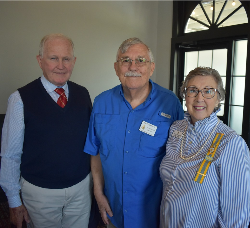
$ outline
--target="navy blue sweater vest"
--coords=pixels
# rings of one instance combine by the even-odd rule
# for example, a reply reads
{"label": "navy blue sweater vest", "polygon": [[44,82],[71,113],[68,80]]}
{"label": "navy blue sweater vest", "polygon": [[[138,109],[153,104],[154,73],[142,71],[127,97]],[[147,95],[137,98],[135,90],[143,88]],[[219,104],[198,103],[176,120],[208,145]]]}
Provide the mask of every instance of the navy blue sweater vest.
{"label": "navy blue sweater vest", "polygon": [[29,182],[40,187],[54,189],[58,189],[70,187],[82,181],[90,172],[90,156],[83,151],[87,133],[92,106],[88,91],[83,87],[72,82],[68,82],[69,94],[69,98],[66,106],[62,108],[52,99],[43,86],[39,78],[18,90],[21,96],[24,106],[24,116],[25,130],[23,148],[23,152],[21,160],[21,175]]}

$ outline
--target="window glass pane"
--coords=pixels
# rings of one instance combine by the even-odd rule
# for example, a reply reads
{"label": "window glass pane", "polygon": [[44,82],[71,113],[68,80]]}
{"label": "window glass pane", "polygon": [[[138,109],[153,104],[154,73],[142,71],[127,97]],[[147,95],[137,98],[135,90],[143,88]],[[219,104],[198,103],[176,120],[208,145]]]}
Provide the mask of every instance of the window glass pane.
{"label": "window glass pane", "polygon": [[[240,9],[231,16],[220,25],[219,27],[225,27],[234,25],[239,24],[248,23],[248,20],[246,12],[244,8],[245,7],[241,7],[241,9]],[[233,0],[228,0],[228,1],[225,8],[224,9],[223,13],[222,13],[220,18],[218,24],[226,17],[231,13],[242,4],[241,3],[239,0],[234,0],[235,3],[234,7],[233,4],[232,6]]]}
{"label": "window glass pane", "polygon": [[223,77],[224,76],[221,77],[223,84],[223,88],[226,89],[226,77],[225,76]]}
{"label": "window glass pane", "polygon": [[231,104],[234,105],[244,105],[244,101],[245,85],[245,77],[233,77],[232,80],[232,87],[231,100]]}
{"label": "window glass pane", "polygon": [[184,76],[186,76],[189,72],[197,67],[198,59],[198,51],[195,51],[191,52],[186,52],[185,55],[185,71]]}
{"label": "window glass pane", "polygon": [[183,100],[183,109],[186,113],[187,110],[186,106],[186,102],[187,101]]}
{"label": "window glass pane", "polygon": [[215,23],[223,6],[225,1],[223,0],[216,0],[215,3],[215,16],[214,23]]}
{"label": "window glass pane", "polygon": [[208,50],[204,51],[199,51],[199,55],[198,66],[206,67],[210,67],[212,66],[211,62],[212,64],[212,50]]}
{"label": "window glass pane", "polygon": [[230,121],[229,126],[234,130],[240,135],[242,134],[242,128],[243,112],[243,107],[233,106],[231,106],[230,111]]}
{"label": "window glass pane", "polygon": [[235,44],[235,49],[234,66],[234,71],[233,75],[236,76],[245,76],[246,72],[246,65],[247,47],[247,40],[242,40],[240,41],[236,41]]}
{"label": "window glass pane", "polygon": [[[204,9],[207,14],[210,21],[211,22],[212,22],[212,18],[213,6],[213,1],[210,1],[205,0],[201,1],[202,3],[202,5]],[[207,21],[206,16],[205,18],[206,20],[204,21],[205,23],[209,24],[208,19]]]}
{"label": "window glass pane", "polygon": [[[203,6],[206,12],[211,23],[212,23],[213,10],[215,10],[215,15],[214,22],[215,22],[223,6],[224,2],[224,0],[215,0],[215,9],[213,9],[213,0],[203,0],[202,3]],[[209,23],[208,21],[207,23]]]}
{"label": "window glass pane", "polygon": [[186,33],[196,32],[198,31],[207,30],[210,28],[208,27],[207,27],[194,20],[190,19],[188,19],[188,21],[186,25],[185,32]]}
{"label": "window glass pane", "polygon": [[221,103],[221,105],[220,109],[221,109],[217,114],[217,116],[223,116],[224,114],[224,103]]}
{"label": "window glass pane", "polygon": [[217,70],[221,76],[226,76],[227,59],[227,49],[219,49],[217,50],[213,50],[213,59],[212,68]]}

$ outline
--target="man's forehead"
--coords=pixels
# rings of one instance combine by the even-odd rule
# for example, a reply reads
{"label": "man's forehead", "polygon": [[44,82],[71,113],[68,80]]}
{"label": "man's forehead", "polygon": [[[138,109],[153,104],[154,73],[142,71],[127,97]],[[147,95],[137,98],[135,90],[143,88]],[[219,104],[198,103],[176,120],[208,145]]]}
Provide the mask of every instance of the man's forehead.
{"label": "man's forehead", "polygon": [[61,46],[68,47],[72,49],[73,49],[71,44],[69,40],[62,38],[49,38],[44,44],[44,48],[51,47],[49,48],[56,46]]}
{"label": "man's forehead", "polygon": [[44,51],[47,52],[59,51],[63,49],[68,51],[69,52],[73,54],[73,49],[71,44],[67,39],[53,38],[48,40],[47,40],[44,45]]}
{"label": "man's forehead", "polygon": [[123,53],[119,52],[119,56],[122,57],[130,57],[130,55],[132,55],[136,54],[138,58],[139,57],[145,57],[149,55],[149,51],[146,45],[142,44],[135,44],[131,46]]}

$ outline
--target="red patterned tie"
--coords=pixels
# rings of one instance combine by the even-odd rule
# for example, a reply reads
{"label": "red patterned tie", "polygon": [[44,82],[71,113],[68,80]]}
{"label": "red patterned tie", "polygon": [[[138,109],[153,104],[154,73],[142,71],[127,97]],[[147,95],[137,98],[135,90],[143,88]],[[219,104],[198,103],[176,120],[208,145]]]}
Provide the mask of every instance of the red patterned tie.
{"label": "red patterned tie", "polygon": [[55,92],[59,94],[60,96],[57,101],[57,103],[60,107],[64,108],[67,102],[67,98],[66,96],[63,88],[57,88],[56,87]]}

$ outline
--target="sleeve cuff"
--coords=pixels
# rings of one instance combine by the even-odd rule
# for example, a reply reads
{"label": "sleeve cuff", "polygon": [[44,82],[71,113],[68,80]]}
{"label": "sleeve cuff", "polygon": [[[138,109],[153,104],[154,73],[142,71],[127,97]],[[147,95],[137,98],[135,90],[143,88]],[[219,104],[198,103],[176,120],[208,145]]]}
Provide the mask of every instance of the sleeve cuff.
{"label": "sleeve cuff", "polygon": [[8,197],[8,199],[9,207],[12,208],[18,207],[22,205],[22,204],[21,200],[19,196],[16,196],[12,197]]}

